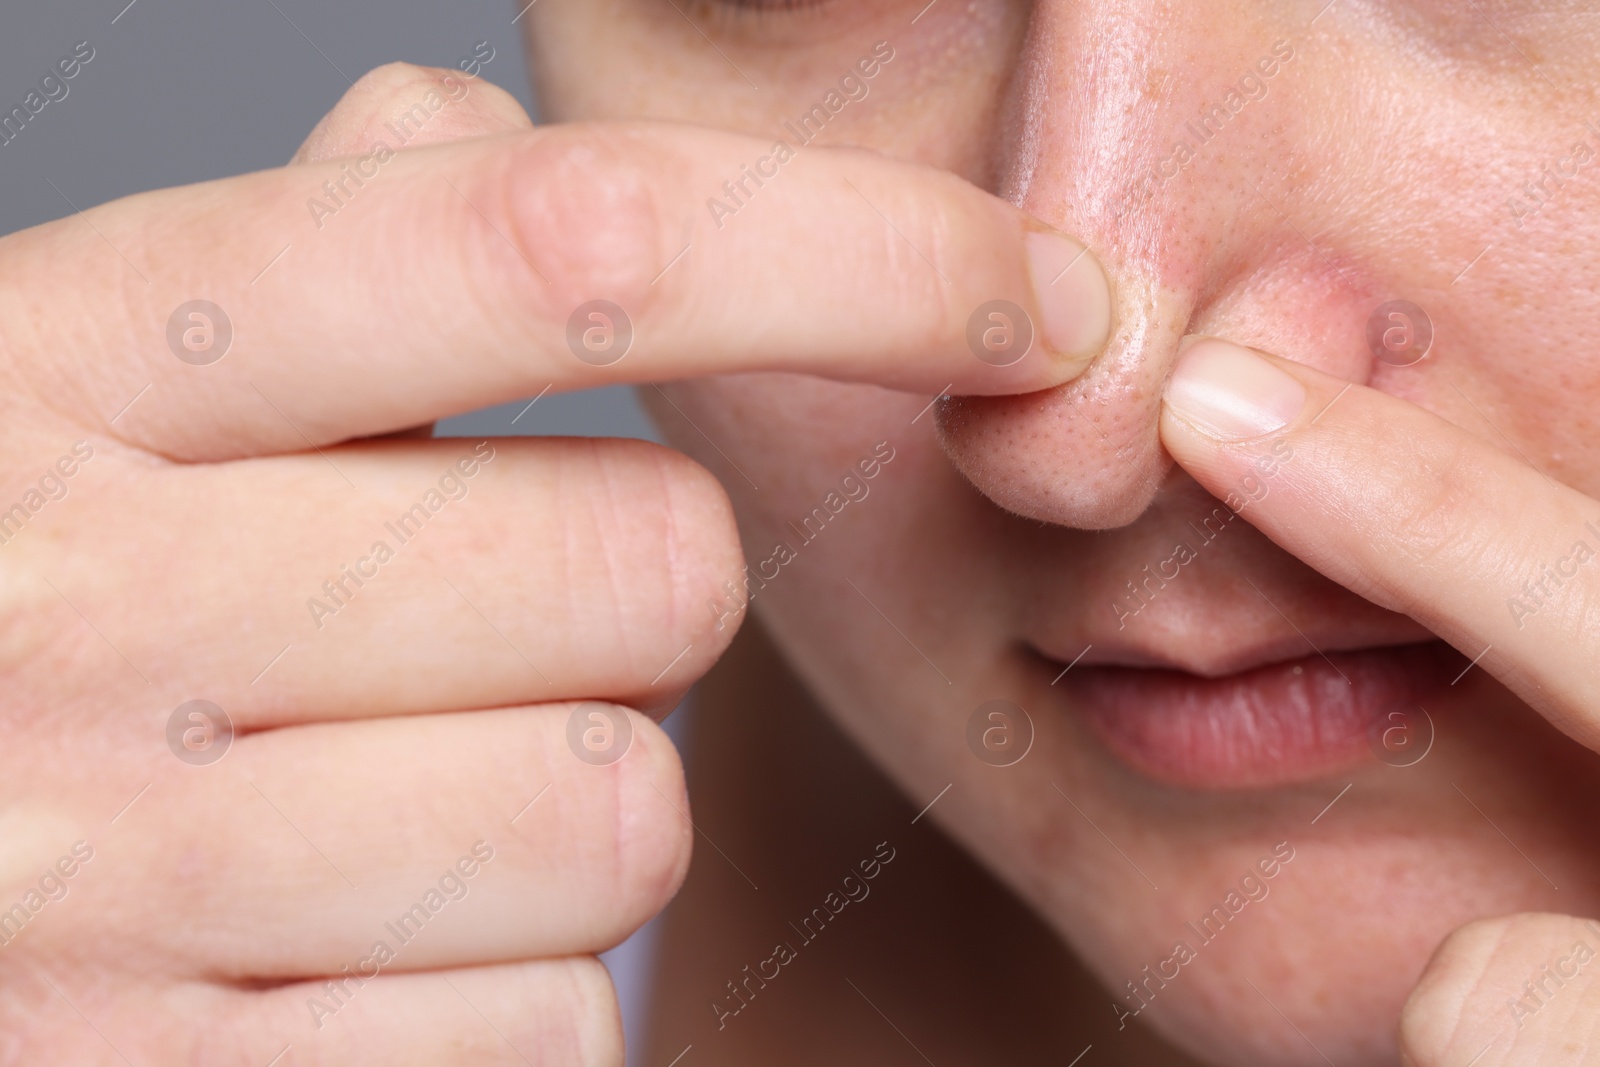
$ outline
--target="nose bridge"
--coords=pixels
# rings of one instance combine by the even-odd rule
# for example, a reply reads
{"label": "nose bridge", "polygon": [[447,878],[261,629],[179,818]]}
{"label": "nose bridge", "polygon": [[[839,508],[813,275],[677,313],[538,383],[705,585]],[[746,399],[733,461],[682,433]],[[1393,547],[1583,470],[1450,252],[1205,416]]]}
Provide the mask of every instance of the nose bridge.
{"label": "nose bridge", "polygon": [[1078,381],[1029,398],[963,398],[946,404],[939,423],[946,450],[979,489],[1009,510],[1047,522],[1088,529],[1129,524],[1147,507],[1171,467],[1156,436],[1160,394],[1181,338],[1197,315],[1245,271],[1283,217],[1253,190],[1256,177],[1286,165],[1294,129],[1295,43],[1259,6],[1234,0],[1037,0],[1007,102],[1007,142],[999,147],[999,191],[1034,215],[1086,241],[1113,276],[1117,326],[1107,350]]}
{"label": "nose bridge", "polygon": [[1117,267],[1146,274],[1172,289],[1196,289],[1221,251],[1244,236],[1236,227],[1256,214],[1254,204],[1239,196],[1206,196],[1203,191],[1236,191],[1240,182],[1284,162],[1293,113],[1295,44],[1286,27],[1263,19],[1256,6],[1229,0],[1040,0],[1029,32],[1018,78],[1009,103],[1022,134],[1002,178],[1002,191],[1027,210],[1084,238]]}

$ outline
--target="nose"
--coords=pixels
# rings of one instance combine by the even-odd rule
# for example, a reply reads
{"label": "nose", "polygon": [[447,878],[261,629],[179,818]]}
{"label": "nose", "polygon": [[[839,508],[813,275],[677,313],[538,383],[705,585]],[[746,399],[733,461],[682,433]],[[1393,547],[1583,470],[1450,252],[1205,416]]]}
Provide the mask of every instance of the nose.
{"label": "nose", "polygon": [[1113,278],[1116,324],[1110,345],[1083,376],[1061,387],[1028,396],[949,399],[939,409],[940,438],[953,461],[982,492],[1010,511],[1048,523],[1094,530],[1124,526],[1146,511],[1171,467],[1156,434],[1161,392],[1185,333],[1215,333],[1364,382],[1373,362],[1364,342],[1365,318],[1386,286],[1339,237],[1349,221],[1316,178],[1351,164],[1332,155],[1327,117],[1348,87],[1349,42],[1334,37],[1334,18],[1317,19],[1317,6],[1231,0],[1038,0],[997,129],[998,193],[1091,246]]}

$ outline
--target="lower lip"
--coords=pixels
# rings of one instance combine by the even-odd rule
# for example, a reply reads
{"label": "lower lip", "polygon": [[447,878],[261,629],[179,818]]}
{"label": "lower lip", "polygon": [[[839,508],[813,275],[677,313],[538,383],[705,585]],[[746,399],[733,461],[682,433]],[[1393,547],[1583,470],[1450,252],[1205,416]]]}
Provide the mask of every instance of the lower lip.
{"label": "lower lip", "polygon": [[1176,670],[1084,666],[1063,676],[1058,687],[1108,748],[1136,770],[1163,783],[1199,789],[1232,789],[1273,786],[1310,780],[1378,757],[1386,728],[1398,722],[1429,735],[1416,741],[1431,743],[1431,719],[1417,713],[1445,686],[1462,657],[1441,642],[1304,657],[1211,680]]}

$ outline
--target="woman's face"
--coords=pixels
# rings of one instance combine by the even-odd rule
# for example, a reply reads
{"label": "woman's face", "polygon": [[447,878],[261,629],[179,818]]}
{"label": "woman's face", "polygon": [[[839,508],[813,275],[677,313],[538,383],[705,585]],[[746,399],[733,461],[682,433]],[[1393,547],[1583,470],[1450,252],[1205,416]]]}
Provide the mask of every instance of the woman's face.
{"label": "woman's face", "polygon": [[[1600,300],[1600,107],[1593,78],[1600,19],[1586,0],[824,0],[820,3],[545,0],[530,11],[541,103],[549,120],[656,117],[733,128],[797,149],[782,165],[751,157],[768,183],[807,163],[805,142],[860,145],[953,171],[1086,242],[1114,276],[1116,322],[1111,346],[1081,379],[1044,394],[944,401],[781,375],[738,377],[671,387],[659,414],[672,439],[720,475],[739,511],[756,606],[818,696],[920,806],[951,786],[930,812],[1049,919],[1110,987],[1105,1012],[1128,1012],[1220,1063],[1392,1062],[1396,1013],[1432,949],[1452,928],[1481,915],[1547,910],[1592,915],[1600,905],[1596,761],[1495,684],[1408,619],[1375,608],[1281,551],[1247,525],[1249,499],[1272,491],[1273,456],[1237,495],[1238,518],[1171,464],[1156,437],[1160,393],[1184,334],[1210,333],[1300,360],[1421,404],[1592,496],[1600,494]],[[740,172],[683,211],[683,242],[707,243],[763,207],[761,185]],[[905,273],[932,270],[922,250],[899,245]],[[743,590],[703,609],[737,614]]]}

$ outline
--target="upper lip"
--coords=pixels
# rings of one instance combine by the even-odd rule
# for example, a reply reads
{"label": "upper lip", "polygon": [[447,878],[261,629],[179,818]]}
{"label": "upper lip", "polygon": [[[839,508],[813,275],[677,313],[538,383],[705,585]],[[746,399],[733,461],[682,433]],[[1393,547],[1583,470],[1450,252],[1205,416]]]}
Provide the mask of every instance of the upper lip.
{"label": "upper lip", "polygon": [[[1018,634],[1042,655],[1061,664],[1177,670],[1198,678],[1219,679],[1265,666],[1313,656],[1425,643],[1438,638],[1414,620],[1367,600],[1286,553],[1239,517],[1222,532],[1197,531],[1191,516],[1226,509],[1185,475],[1173,476],[1141,518],[1109,539],[1066,530],[1038,543],[1040,575],[1026,587]],[[1173,544],[1190,547],[1189,562],[1178,562]]]}

